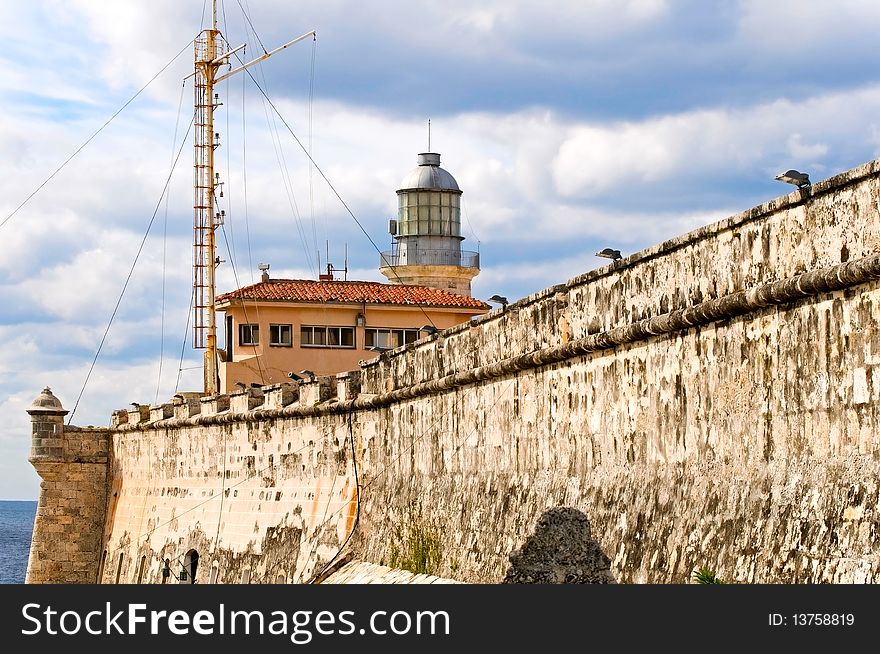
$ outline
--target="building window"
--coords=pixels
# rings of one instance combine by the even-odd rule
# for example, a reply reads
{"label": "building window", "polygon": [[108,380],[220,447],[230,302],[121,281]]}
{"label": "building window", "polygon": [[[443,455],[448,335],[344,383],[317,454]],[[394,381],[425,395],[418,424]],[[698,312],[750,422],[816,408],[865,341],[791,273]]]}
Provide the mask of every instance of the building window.
{"label": "building window", "polygon": [[279,346],[292,347],[292,325],[288,324],[270,324],[269,328],[270,338],[269,346]]}
{"label": "building window", "polygon": [[243,346],[248,345],[259,345],[259,324],[241,324],[239,327],[239,344]]}
{"label": "building window", "polygon": [[393,348],[414,342],[420,338],[420,329],[415,329],[366,328],[365,331],[365,339],[364,347],[368,349],[372,347]]}
{"label": "building window", "polygon": [[354,327],[320,326],[302,326],[300,342],[302,347],[350,348],[355,348],[355,332]]}

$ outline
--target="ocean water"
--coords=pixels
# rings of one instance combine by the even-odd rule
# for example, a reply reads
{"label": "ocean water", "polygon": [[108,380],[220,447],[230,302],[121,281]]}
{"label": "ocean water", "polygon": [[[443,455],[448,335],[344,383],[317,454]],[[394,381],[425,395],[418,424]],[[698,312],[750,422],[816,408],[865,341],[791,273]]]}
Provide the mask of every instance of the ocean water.
{"label": "ocean water", "polygon": [[37,501],[10,501],[0,500],[0,583],[7,584],[24,583],[34,521],[37,505]]}

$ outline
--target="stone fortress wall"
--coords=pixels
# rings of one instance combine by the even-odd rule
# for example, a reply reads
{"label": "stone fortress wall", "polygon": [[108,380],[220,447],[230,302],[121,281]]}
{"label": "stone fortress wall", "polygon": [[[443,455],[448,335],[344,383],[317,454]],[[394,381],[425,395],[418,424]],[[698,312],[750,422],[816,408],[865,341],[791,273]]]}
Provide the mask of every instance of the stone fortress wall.
{"label": "stone fortress wall", "polygon": [[[197,582],[309,582],[344,552],[376,564],[388,564],[402,529],[425,528],[436,534],[440,562],[433,574],[467,582],[495,583],[504,579],[511,553],[520,548],[546,510],[565,505],[588,516],[595,544],[610,561],[610,576],[620,583],[686,583],[696,567],[708,566],[725,580],[752,583],[880,582],[880,247],[880,162],[875,161],[550,288],[473,320],[364,363],[360,370],[315,380],[116,412],[108,429],[62,427],[56,450],[45,449],[51,416],[34,408],[33,460],[43,480],[28,581],[162,582],[166,559],[172,583],[197,552]],[[99,534],[75,562],[62,527],[73,516],[80,529]],[[73,451],[92,438],[88,462]],[[72,489],[80,474],[92,490]]]}

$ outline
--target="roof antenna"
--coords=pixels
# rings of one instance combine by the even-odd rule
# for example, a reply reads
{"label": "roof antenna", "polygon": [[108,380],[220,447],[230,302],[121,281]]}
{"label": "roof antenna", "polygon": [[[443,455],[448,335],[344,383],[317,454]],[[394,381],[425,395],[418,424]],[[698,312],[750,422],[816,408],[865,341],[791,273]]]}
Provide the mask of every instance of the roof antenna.
{"label": "roof antenna", "polygon": [[428,147],[427,151],[431,153],[431,122],[429,118],[428,120]]}

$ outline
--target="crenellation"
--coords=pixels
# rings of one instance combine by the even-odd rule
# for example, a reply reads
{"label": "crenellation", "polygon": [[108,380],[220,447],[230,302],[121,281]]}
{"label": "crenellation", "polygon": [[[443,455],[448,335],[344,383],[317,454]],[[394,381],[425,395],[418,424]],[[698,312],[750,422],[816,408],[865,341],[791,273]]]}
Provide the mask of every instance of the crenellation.
{"label": "crenellation", "polygon": [[193,417],[199,415],[201,408],[200,398],[202,394],[196,393],[178,393],[172,399],[174,414],[174,419],[183,419]]}
{"label": "crenellation", "polygon": [[299,383],[297,382],[275,384],[263,387],[264,397],[263,407],[267,409],[280,409],[299,400]]}
{"label": "crenellation", "polygon": [[361,387],[361,371],[348,371],[336,374],[336,396],[339,401],[348,401],[356,399],[360,393]]}
{"label": "crenellation", "polygon": [[136,425],[149,422],[150,414],[149,406],[136,406],[127,410],[127,417],[126,424]]}
{"label": "crenellation", "polygon": [[112,412],[111,417],[111,421],[110,426],[115,429],[121,425],[128,423],[128,411],[121,409]]}
{"label": "crenellation", "polygon": [[229,395],[229,410],[233,413],[242,413],[264,405],[264,394],[262,388],[254,388],[249,388],[234,392]]}
{"label": "crenellation", "polygon": [[305,407],[310,407],[329,400],[335,396],[336,390],[336,381],[335,376],[317,376],[300,382],[299,404]]}
{"label": "crenellation", "polygon": [[171,403],[164,403],[162,404],[154,405],[150,406],[149,421],[152,422],[169,418],[174,416],[174,405]]}
{"label": "crenellation", "polygon": [[200,415],[205,416],[215,415],[229,410],[230,406],[230,396],[226,394],[219,395],[214,395],[201,398],[200,403],[201,408]]}

